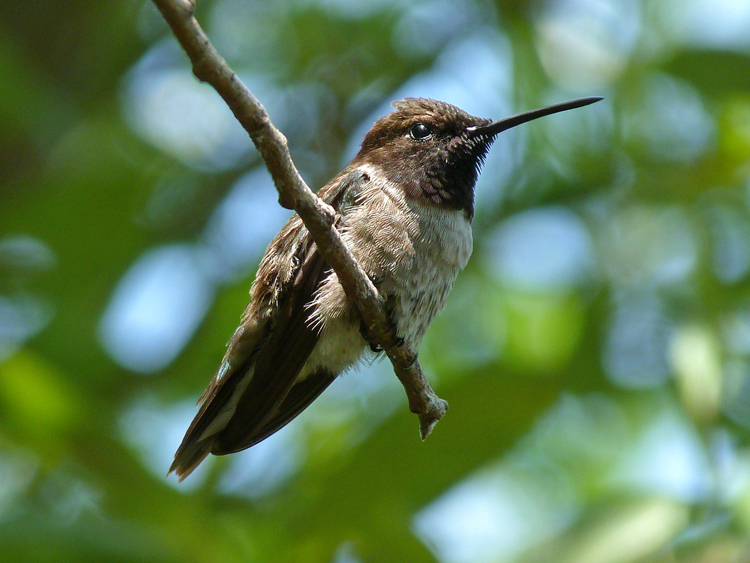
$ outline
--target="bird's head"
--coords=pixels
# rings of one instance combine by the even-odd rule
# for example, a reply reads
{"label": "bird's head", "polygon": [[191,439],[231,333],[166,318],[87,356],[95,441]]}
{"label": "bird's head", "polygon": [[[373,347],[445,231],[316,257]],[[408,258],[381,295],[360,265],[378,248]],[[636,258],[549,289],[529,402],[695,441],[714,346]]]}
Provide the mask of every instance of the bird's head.
{"label": "bird's head", "polygon": [[590,104],[602,99],[593,97],[580,99],[524,113],[498,121],[473,116],[453,105],[436,100],[421,98],[408,98],[392,103],[396,111],[377,120],[363,140],[361,148],[352,165],[366,164],[377,167],[388,180],[402,187],[409,197],[451,209],[462,209],[473,215],[474,188],[480,168],[494,139],[502,131],[540,117]]}

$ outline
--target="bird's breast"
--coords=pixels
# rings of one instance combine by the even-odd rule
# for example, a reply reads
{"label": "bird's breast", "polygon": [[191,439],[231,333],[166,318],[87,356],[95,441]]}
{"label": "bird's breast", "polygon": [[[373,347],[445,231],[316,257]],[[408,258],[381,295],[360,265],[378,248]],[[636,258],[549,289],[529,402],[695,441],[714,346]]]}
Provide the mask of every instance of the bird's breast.
{"label": "bird's breast", "polygon": [[[369,179],[358,195],[355,202],[344,214],[341,221],[342,237],[358,262],[375,284],[384,299],[398,335],[413,347],[418,345],[436,314],[443,308],[459,271],[466,265],[472,250],[471,221],[465,211],[444,208],[408,198],[403,189],[379,175],[376,170],[363,169]],[[318,347],[325,358],[341,358],[340,365],[350,364],[366,345],[359,334],[360,322],[355,307],[346,296],[335,273],[331,272],[317,291],[311,306],[310,322],[322,330]]]}
{"label": "bird's breast", "polygon": [[464,210],[449,209],[408,197],[403,187],[378,175],[376,170],[369,170],[370,184],[360,197],[359,206],[348,216],[346,237],[357,259],[376,284],[387,302],[399,336],[416,346],[421,340],[437,312],[443,308],[459,271],[465,267],[472,252],[471,220]]}
{"label": "bird's breast", "polygon": [[419,229],[418,234],[412,238],[413,253],[405,263],[398,287],[394,287],[391,298],[394,307],[393,316],[400,335],[416,346],[420,342],[437,313],[444,307],[459,271],[465,267],[472,252],[472,241],[471,224],[464,211],[441,208],[410,201]]}

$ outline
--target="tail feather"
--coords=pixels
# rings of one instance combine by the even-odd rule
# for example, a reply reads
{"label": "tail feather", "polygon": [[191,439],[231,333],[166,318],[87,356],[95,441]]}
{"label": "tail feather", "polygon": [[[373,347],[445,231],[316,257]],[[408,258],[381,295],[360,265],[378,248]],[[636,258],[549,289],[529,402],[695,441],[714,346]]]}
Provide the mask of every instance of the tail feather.
{"label": "tail feather", "polygon": [[178,477],[178,481],[181,482],[192,473],[195,468],[201,463],[210,452],[212,439],[208,441],[195,442],[188,444],[184,444],[180,447],[175,455],[175,458],[167,474],[168,476],[174,471]]}

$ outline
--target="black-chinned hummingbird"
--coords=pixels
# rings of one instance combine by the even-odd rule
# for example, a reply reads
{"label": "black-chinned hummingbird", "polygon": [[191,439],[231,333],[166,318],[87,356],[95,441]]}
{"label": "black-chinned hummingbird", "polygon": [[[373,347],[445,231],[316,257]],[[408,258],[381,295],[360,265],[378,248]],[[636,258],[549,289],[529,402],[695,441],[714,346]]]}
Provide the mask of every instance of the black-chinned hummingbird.
{"label": "black-chinned hummingbird", "polygon": [[[437,312],[442,309],[459,271],[465,266],[472,251],[471,225],[474,213],[474,189],[479,170],[494,139],[502,131],[537,118],[594,103],[602,98],[588,97],[527,112],[498,121],[475,117],[446,102],[411,97],[392,103],[396,111],[377,120],[362,142],[361,149],[351,163],[319,191],[319,196],[336,210],[341,237],[383,297],[396,337],[414,348],[419,344]],[[324,261],[298,215],[294,214],[271,242],[259,266],[251,291],[251,299],[233,336],[219,368],[200,399],[200,407],[176,453],[170,472],[175,471],[181,481],[192,472],[208,454],[221,455],[238,452],[257,444],[287,424],[312,403],[341,374],[355,364],[371,346],[355,305],[346,295],[335,273]]]}

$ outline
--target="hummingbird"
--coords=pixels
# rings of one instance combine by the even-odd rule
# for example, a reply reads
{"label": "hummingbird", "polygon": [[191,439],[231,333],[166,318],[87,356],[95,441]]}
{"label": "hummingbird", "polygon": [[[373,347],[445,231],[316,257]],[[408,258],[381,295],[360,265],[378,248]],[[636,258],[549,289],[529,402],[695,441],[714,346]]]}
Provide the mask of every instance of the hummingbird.
{"label": "hummingbird", "polygon": [[[351,163],[321,189],[317,195],[337,212],[336,227],[353,255],[380,293],[396,340],[417,348],[436,314],[443,308],[459,271],[465,267],[472,251],[472,221],[474,214],[474,189],[480,169],[496,136],[503,131],[541,117],[595,103],[603,98],[587,97],[530,111],[497,121],[475,117],[449,103],[423,98],[406,98],[392,103],[395,111],[377,120],[364,138],[359,151]],[[247,449],[278,431],[308,407],[335,379],[369,353],[379,352],[351,299],[347,297],[334,271],[322,258],[301,219],[294,213],[270,244],[261,261],[250,291],[251,298],[217,371],[199,401],[199,409],[177,451],[168,473],[175,472],[181,482],[210,454],[223,455]]]}

